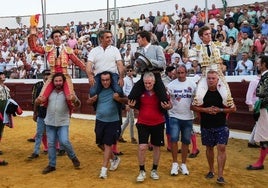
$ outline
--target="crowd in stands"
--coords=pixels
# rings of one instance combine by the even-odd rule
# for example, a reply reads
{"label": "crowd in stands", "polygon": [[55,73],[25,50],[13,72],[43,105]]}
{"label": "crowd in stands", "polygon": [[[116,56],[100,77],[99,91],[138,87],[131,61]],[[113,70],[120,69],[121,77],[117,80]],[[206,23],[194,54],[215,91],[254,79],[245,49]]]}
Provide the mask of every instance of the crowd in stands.
{"label": "crowd in stands", "polygon": [[[64,31],[63,39],[65,44],[72,48],[78,57],[82,59],[86,64],[88,54],[92,48],[98,45],[98,31],[106,29],[110,29],[116,39],[116,45],[119,49],[126,66],[134,64],[134,53],[136,50],[136,33],[141,30],[146,30],[151,32],[151,43],[162,47],[166,57],[167,62],[167,66],[175,66],[178,64],[185,64],[188,70],[188,74],[192,75],[200,73],[201,69],[197,59],[191,55],[191,50],[201,43],[198,33],[199,28],[206,24],[206,17],[205,10],[203,10],[196,5],[193,9],[188,11],[176,4],[173,13],[168,13],[157,11],[155,16],[151,10],[147,14],[141,14],[139,18],[121,17],[118,24],[111,23],[107,24],[100,18],[98,22],[88,23],[77,22],[77,24],[72,21],[65,26],[59,27]],[[256,58],[262,54],[268,54],[268,6],[267,2],[260,3],[256,1],[254,4],[244,5],[237,7],[227,7],[226,10],[217,8],[214,4],[208,11],[208,22],[213,33],[212,37],[221,51],[224,70],[226,75],[245,75],[256,74],[254,63]],[[38,54],[34,54],[29,48],[27,42],[27,37],[30,29],[25,26],[11,30],[3,25],[0,29],[0,72],[4,72],[9,79],[41,78],[41,73],[46,67],[43,57]],[[59,29],[58,26],[53,27],[48,23],[44,32],[40,27],[38,37],[38,43],[43,44],[51,44],[50,35],[53,29]],[[83,77],[83,74],[70,64],[70,75],[77,78]],[[187,37],[190,33],[191,39],[191,43],[186,45]],[[246,61],[247,67],[242,66]]]}

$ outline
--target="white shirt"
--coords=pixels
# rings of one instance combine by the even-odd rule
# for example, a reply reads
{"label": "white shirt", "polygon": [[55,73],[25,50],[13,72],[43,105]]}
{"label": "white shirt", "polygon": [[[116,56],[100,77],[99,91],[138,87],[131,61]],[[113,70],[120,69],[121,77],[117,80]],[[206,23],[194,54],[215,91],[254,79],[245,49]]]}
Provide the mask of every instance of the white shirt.
{"label": "white shirt", "polygon": [[131,93],[130,92],[132,89],[134,85],[134,82],[132,77],[127,76],[125,77],[124,78],[123,92],[126,97],[127,96]]}
{"label": "white shirt", "polygon": [[93,66],[94,74],[96,75],[102,72],[107,71],[111,72],[112,73],[118,73],[117,64],[116,66],[117,61],[122,60],[119,50],[115,47],[110,45],[105,50],[100,46],[93,48],[88,55],[88,61],[92,62]]}
{"label": "white shirt", "polygon": [[187,79],[183,82],[180,82],[177,78],[167,85],[167,87],[170,96],[173,107],[169,111],[169,116],[172,117],[183,120],[190,120],[194,118],[193,113],[190,109],[190,107],[192,103],[192,99],[196,88],[196,84],[192,81]]}
{"label": "white shirt", "polygon": [[245,66],[242,65],[243,60],[240,60],[240,62],[239,60],[235,69],[236,71],[241,70],[243,71],[238,73],[240,74],[238,75],[250,75],[250,72],[248,72],[253,70],[253,62],[251,60],[247,60],[245,63]]}

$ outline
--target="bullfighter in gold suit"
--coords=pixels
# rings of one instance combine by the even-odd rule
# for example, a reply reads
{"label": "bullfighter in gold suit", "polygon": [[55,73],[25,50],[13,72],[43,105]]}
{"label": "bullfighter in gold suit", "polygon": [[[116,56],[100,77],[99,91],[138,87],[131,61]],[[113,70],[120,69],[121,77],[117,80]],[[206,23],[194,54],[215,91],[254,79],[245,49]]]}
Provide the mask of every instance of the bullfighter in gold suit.
{"label": "bullfighter in gold suit", "polygon": [[63,45],[61,40],[62,34],[61,30],[56,30],[51,33],[51,37],[53,41],[53,45],[47,45],[43,47],[37,44],[37,32],[36,27],[32,27],[30,34],[28,38],[28,42],[29,46],[33,52],[41,54],[46,55],[48,64],[49,64],[51,75],[43,87],[39,97],[34,101],[38,104],[46,104],[49,96],[54,88],[51,81],[54,74],[60,72],[64,74],[66,78],[66,81],[64,85],[64,91],[71,113],[73,109],[73,103],[79,101],[75,94],[71,78],[67,71],[68,65],[70,59],[74,64],[80,68],[85,71],[85,64],[74,54],[72,49]]}

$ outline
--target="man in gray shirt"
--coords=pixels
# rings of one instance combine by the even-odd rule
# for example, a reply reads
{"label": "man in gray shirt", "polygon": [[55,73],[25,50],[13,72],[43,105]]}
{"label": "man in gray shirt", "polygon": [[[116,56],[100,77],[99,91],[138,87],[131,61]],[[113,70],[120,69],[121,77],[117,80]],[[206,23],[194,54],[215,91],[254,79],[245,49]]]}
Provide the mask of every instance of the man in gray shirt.
{"label": "man in gray shirt", "polygon": [[[45,118],[46,130],[48,142],[48,151],[49,163],[47,167],[41,173],[46,174],[56,170],[56,142],[57,138],[64,149],[67,153],[69,158],[71,159],[73,164],[75,168],[79,168],[80,162],[76,156],[76,155],[69,140],[69,130],[70,118],[69,109],[67,104],[65,95],[63,89],[64,82],[66,81],[66,77],[61,73],[57,73],[53,75],[52,81],[54,86],[54,89],[48,99],[47,113]],[[80,105],[80,101],[76,98],[73,102],[76,107]]]}

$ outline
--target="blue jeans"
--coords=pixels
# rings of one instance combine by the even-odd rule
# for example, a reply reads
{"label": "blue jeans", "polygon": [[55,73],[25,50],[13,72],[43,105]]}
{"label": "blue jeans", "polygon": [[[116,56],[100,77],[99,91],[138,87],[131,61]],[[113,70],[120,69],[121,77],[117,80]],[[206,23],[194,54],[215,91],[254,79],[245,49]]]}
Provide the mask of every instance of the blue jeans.
{"label": "blue jeans", "polygon": [[180,132],[181,134],[181,142],[184,144],[189,145],[191,142],[191,135],[193,127],[193,120],[181,120],[176,118],[170,117],[169,121],[170,131],[171,138],[171,142],[178,142],[180,137]]}
{"label": "blue jeans", "polygon": [[43,133],[44,135],[45,127],[44,118],[37,117],[37,121],[36,134],[35,140],[34,151],[35,154],[39,154],[40,150],[40,147],[42,139]]}
{"label": "blue jeans", "polygon": [[[94,86],[90,87],[90,88],[89,92],[91,97],[95,95],[98,95],[101,91],[103,87],[102,88],[101,79],[101,74],[102,73],[98,74],[94,77],[95,81],[95,82]],[[114,92],[120,94],[118,95],[123,96],[123,91],[121,87],[120,87],[118,83],[119,77],[119,75],[115,73],[111,73],[111,78],[112,78],[111,82],[111,86]]]}
{"label": "blue jeans", "polygon": [[49,162],[49,166],[55,167],[56,165],[56,145],[57,137],[60,143],[60,144],[66,152],[69,158],[72,159],[76,157],[76,155],[69,140],[69,126],[67,125],[56,127],[57,126],[46,125],[46,131],[48,142],[48,152]]}

